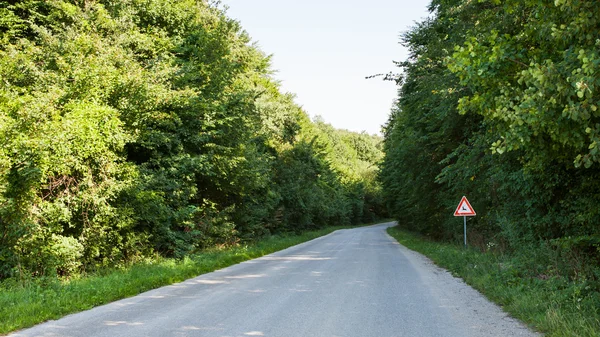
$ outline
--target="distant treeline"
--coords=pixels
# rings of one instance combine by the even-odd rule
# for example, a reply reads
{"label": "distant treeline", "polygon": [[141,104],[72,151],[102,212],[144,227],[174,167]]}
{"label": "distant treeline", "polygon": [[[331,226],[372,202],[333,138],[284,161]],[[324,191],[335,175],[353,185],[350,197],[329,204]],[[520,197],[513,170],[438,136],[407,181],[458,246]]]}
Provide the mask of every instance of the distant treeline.
{"label": "distant treeline", "polygon": [[116,266],[152,256],[182,257],[201,249],[253,240],[272,233],[307,230],[330,225],[355,224],[372,220],[383,213],[376,167],[383,154],[379,137],[334,129],[320,120],[311,122],[290,94],[281,93],[278,83],[272,78],[269,57],[262,54],[235,20],[228,18],[220,5],[198,0],[49,0],[1,1],[0,7],[0,278],[69,275],[106,266]]}
{"label": "distant treeline", "polygon": [[398,64],[402,70],[398,102],[385,129],[385,158],[380,170],[388,210],[404,226],[436,238],[458,240],[462,235],[462,221],[451,216],[461,197],[466,194],[478,216],[469,220],[470,244],[486,250],[522,252],[532,260],[532,274],[547,277],[566,272],[575,277],[599,280],[600,234],[600,2],[585,0],[530,1],[516,0],[433,0],[430,6],[431,15],[402,35],[402,43],[410,49],[410,58]]}

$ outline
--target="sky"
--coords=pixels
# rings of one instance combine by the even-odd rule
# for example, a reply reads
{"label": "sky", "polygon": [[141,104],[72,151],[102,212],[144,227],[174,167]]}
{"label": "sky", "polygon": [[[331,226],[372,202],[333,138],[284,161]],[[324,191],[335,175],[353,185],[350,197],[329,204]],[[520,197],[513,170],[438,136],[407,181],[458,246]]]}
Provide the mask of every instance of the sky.
{"label": "sky", "polygon": [[242,27],[267,55],[272,55],[272,67],[276,72],[274,77],[281,82],[283,91],[295,94],[297,103],[312,117],[319,115],[334,127],[358,132],[365,131],[370,134],[380,134],[382,125],[387,122],[394,99],[398,97],[395,82],[378,79],[364,79],[369,75],[399,71],[392,61],[404,61],[408,55],[407,51],[400,43],[400,34],[428,16],[427,8],[431,0],[225,0],[221,2],[229,7],[228,16],[240,21]]}

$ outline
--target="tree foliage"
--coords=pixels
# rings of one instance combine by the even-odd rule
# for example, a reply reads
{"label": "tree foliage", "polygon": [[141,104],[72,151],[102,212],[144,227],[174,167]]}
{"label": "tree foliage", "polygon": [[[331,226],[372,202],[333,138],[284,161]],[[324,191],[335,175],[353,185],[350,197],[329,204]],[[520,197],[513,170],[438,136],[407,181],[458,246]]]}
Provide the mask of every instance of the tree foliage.
{"label": "tree foliage", "polygon": [[271,75],[269,60],[235,21],[229,18],[219,4],[199,0],[47,1],[6,1],[0,4],[0,202],[0,277],[23,276],[67,275],[104,266],[120,265],[154,254],[181,257],[200,249],[252,239],[281,231],[297,231],[332,224],[348,224],[368,220],[383,213],[375,173],[381,151],[377,137],[356,134],[313,123],[295,103],[292,95],[282,93]]}
{"label": "tree foliage", "polygon": [[470,220],[473,243],[483,248],[500,244],[513,249],[547,246],[582,261],[597,260],[600,246],[598,176],[598,93],[600,60],[598,50],[599,7],[597,1],[490,1],[434,0],[429,7],[433,15],[403,35],[403,43],[412,51],[409,60],[399,63],[403,73],[398,103],[387,124],[384,144],[385,154],[380,177],[390,212],[408,226],[434,236],[448,238],[460,236],[459,224],[452,216],[452,211],[462,195],[468,195],[479,216]]}

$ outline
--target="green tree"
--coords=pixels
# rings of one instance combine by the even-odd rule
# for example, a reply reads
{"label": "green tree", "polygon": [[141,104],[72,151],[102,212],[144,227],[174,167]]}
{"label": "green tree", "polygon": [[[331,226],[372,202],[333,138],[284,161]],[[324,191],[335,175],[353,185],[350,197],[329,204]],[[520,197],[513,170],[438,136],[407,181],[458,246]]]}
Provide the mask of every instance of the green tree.
{"label": "green tree", "polygon": [[[365,212],[365,196],[377,201],[378,188],[372,177],[380,150],[376,139],[331,129],[321,131],[294,102],[293,95],[281,93],[278,83],[272,79],[269,60],[235,21],[229,18],[219,4],[200,0],[48,1],[29,0],[0,2],[0,198],[0,278],[14,276],[69,275],[84,270],[130,262],[155,253],[178,257],[208,247],[256,239],[272,232],[309,229],[336,223],[358,222]],[[381,207],[368,214],[373,218]]]}

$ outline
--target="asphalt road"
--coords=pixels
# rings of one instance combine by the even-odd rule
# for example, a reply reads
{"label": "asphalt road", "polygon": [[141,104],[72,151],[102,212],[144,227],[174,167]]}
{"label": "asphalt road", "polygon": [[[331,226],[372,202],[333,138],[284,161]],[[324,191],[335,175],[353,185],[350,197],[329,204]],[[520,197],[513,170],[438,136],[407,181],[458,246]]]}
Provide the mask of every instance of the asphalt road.
{"label": "asphalt road", "polygon": [[537,336],[489,302],[478,293],[445,271],[433,265],[428,259],[401,246],[384,231],[390,224],[338,231],[326,236],[265,257],[243,263],[173,285],[147,292],[135,297],[116,302],[15,333],[10,336],[76,336],[89,337],[176,336],[200,336],[215,337],[238,336],[301,337],[434,337]]}

